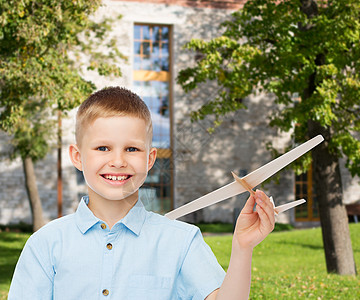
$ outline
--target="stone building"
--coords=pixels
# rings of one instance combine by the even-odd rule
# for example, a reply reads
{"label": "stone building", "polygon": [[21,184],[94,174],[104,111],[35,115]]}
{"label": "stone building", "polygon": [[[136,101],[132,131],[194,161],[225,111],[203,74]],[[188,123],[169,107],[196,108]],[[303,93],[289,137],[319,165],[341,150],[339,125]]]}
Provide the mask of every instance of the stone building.
{"label": "stone building", "polygon": [[[231,12],[241,7],[244,1],[196,0],[113,1],[107,0],[97,13],[96,18],[123,16],[112,25],[112,35],[117,38],[120,51],[128,57],[128,62],[121,65],[123,77],[113,79],[105,79],[91,72],[87,72],[83,75],[94,82],[98,88],[117,85],[129,88],[138,93],[150,107],[154,123],[154,146],[159,147],[159,155],[156,163],[140,193],[140,198],[149,209],[163,213],[188,202],[233,181],[231,171],[243,176],[271,160],[271,154],[265,149],[268,142],[280,150],[291,143],[289,135],[281,134],[274,129],[269,127],[267,115],[271,113],[272,101],[270,95],[258,95],[244,100],[249,109],[230,114],[223,124],[211,136],[206,130],[211,124],[210,120],[191,123],[189,113],[198,108],[216,92],[214,87],[208,84],[186,95],[176,82],[176,77],[180,69],[193,65],[197,56],[183,49],[183,45],[193,38],[209,39],[221,33],[220,23],[227,19]],[[305,197],[309,202],[295,210],[291,210],[279,216],[278,221],[283,223],[312,222],[318,221],[315,196],[313,192],[311,172],[298,176],[288,169],[279,173],[278,183],[271,182],[262,187],[274,197],[276,204],[292,201],[299,197]],[[0,224],[31,222],[30,208],[24,185],[24,177],[20,160],[10,161],[3,159],[0,163]],[[76,112],[72,111],[68,119],[63,120],[62,172],[63,176],[63,214],[72,213],[76,208],[80,197],[87,192],[82,175],[73,167],[68,157],[68,145],[74,142],[74,117]],[[57,217],[57,152],[55,148],[45,159],[35,164],[38,186],[43,205],[45,219],[50,220]],[[247,197],[245,193],[189,215],[183,218],[190,222],[233,222],[234,211],[242,207]],[[346,204],[359,201],[359,178],[352,179],[343,167],[343,184]],[[1,132],[0,152],[5,153],[8,138]]]}

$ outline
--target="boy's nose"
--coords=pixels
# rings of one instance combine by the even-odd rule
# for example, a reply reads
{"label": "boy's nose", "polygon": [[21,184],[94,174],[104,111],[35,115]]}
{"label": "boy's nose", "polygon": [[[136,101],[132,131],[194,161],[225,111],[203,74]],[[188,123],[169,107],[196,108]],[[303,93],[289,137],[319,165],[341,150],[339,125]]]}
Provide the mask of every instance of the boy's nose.
{"label": "boy's nose", "polygon": [[126,161],[125,156],[119,153],[114,153],[113,157],[112,158],[109,162],[109,165],[112,167],[119,168],[126,167],[127,165]]}

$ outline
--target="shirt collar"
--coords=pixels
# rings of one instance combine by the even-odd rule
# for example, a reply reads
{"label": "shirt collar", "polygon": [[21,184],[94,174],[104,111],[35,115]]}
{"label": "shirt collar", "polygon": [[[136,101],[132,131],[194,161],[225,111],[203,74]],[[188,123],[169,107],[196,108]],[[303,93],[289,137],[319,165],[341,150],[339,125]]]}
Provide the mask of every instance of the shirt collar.
{"label": "shirt collar", "polygon": [[136,235],[138,236],[140,233],[146,218],[146,211],[141,201],[139,199],[137,202],[128,213],[122,220],[118,222],[123,224],[131,231]]}
{"label": "shirt collar", "polygon": [[[114,225],[112,229],[118,229],[122,224],[137,236],[140,234],[141,230],[146,218],[146,211],[141,201],[139,199],[136,204],[131,209],[125,217]],[[76,219],[77,225],[80,231],[84,234],[92,227],[96,224],[101,220],[94,215],[92,211],[88,208],[89,198],[88,196],[83,196],[79,204],[78,208],[76,212]]]}
{"label": "shirt collar", "polygon": [[76,222],[78,227],[80,231],[84,234],[93,226],[97,223],[99,222],[99,220],[92,212],[88,207],[89,200],[88,196],[83,196],[78,206],[76,213]]}

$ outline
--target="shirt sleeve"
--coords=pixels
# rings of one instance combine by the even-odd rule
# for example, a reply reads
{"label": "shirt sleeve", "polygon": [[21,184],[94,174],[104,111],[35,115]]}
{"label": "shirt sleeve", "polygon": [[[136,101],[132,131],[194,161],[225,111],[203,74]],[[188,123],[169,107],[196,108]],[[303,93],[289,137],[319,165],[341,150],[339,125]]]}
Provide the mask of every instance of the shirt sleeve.
{"label": "shirt sleeve", "polygon": [[21,254],[16,266],[10,288],[8,298],[8,300],[21,300],[25,299],[32,300],[47,300],[53,298],[53,282],[54,272],[49,258],[49,254],[41,250],[44,246],[44,244],[32,235],[28,240]]}
{"label": "shirt sleeve", "polygon": [[181,268],[179,273],[177,282],[178,286],[178,295],[180,299],[184,299],[203,300],[213,291],[221,286],[225,276],[225,272],[219,264],[215,256],[209,246],[205,242],[200,231],[197,227],[188,248]]}

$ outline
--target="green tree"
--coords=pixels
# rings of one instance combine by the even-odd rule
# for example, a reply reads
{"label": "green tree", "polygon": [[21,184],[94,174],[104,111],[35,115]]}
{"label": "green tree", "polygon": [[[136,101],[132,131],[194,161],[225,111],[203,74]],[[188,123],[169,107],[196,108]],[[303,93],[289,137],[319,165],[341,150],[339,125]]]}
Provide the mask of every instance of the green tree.
{"label": "green tree", "polygon": [[60,111],[66,116],[66,112],[79,105],[82,100],[96,88],[92,82],[83,79],[81,70],[88,69],[96,71],[101,75],[108,75],[121,76],[120,70],[116,65],[121,59],[125,59],[117,49],[115,39],[107,35],[111,19],[106,19],[98,23],[94,22],[92,16],[100,6],[101,0],[84,1],[80,0],[40,0],[36,1],[26,0],[17,1],[13,0],[0,0],[0,128],[11,136],[11,158],[20,156],[23,162],[26,186],[32,211],[34,231],[43,226],[41,203],[37,189],[33,163],[43,158],[55,142],[56,124],[56,117]]}
{"label": "green tree", "polygon": [[[244,108],[239,99],[258,92],[266,92],[274,95],[275,109],[271,116],[270,124],[286,132],[291,131],[294,139],[300,143],[318,134],[322,134],[326,140],[311,153],[315,171],[315,178],[327,268],[328,272],[343,274],[356,274],[355,266],[349,233],[346,211],[342,201],[342,187],[339,163],[339,158],[346,157],[346,166],[353,176],[360,175],[360,141],[358,140],[360,127],[360,2],[356,0],[321,1],[307,0],[287,0],[283,1],[255,0],[246,3],[242,9],[234,13],[229,20],[222,24],[224,31],[223,35],[208,41],[192,40],[185,46],[203,56],[194,67],[181,70],[177,80],[187,92],[208,80],[215,82],[220,90],[217,96],[192,114],[193,120],[202,119],[209,115],[216,115],[215,125],[221,123],[221,119],[229,112]],[[310,156],[301,161],[302,170],[306,170],[311,162]],[[300,97],[300,101],[294,101],[295,96]]]}

